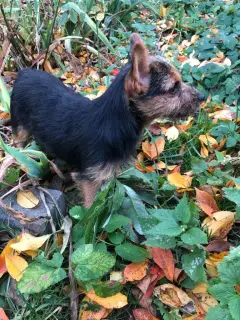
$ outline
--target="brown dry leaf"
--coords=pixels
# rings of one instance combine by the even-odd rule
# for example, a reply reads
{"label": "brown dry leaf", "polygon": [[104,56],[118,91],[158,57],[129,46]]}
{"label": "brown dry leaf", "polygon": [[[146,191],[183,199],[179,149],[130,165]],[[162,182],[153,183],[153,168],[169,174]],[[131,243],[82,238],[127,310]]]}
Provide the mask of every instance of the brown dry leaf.
{"label": "brown dry leaf", "polygon": [[158,318],[154,317],[151,312],[144,308],[139,308],[134,310],[133,309],[133,313],[135,320],[158,320]]}
{"label": "brown dry leaf", "polygon": [[23,271],[27,268],[28,264],[23,258],[16,255],[12,255],[6,254],[5,257],[6,265],[8,272],[12,278],[18,281],[20,280],[23,274]]}
{"label": "brown dry leaf", "polygon": [[3,308],[0,308],[0,320],[9,320],[9,319],[6,314]]}
{"label": "brown dry leaf", "polygon": [[46,235],[38,237],[32,236],[31,234],[27,233],[23,233],[21,238],[20,238],[19,242],[10,245],[10,246],[17,251],[19,251],[36,250],[42,246],[49,238],[52,235]]}
{"label": "brown dry leaf", "polygon": [[145,261],[137,263],[132,263],[126,266],[124,270],[124,276],[125,280],[130,281],[134,281],[143,279],[146,275],[148,266],[148,260],[145,260]]}
{"label": "brown dry leaf", "polygon": [[118,309],[123,307],[127,305],[128,303],[127,298],[128,297],[124,295],[120,293],[119,293],[113,296],[105,298],[102,298],[96,295],[93,289],[89,292],[84,292],[89,299],[93,301],[107,309]]}
{"label": "brown dry leaf", "polygon": [[18,191],[17,194],[17,201],[19,205],[25,208],[31,209],[32,208],[36,207],[38,205],[39,201],[30,190],[25,190],[27,191]]}
{"label": "brown dry leaf", "polygon": [[142,147],[144,154],[150,158],[151,160],[157,157],[164,149],[165,144],[165,140],[162,138],[156,139],[154,143],[150,143],[147,139],[145,142],[142,142]]}
{"label": "brown dry leaf", "polygon": [[201,135],[199,136],[199,140],[207,146],[211,148],[212,150],[212,148],[216,148],[218,145],[218,144],[217,140],[212,137],[208,134],[204,134],[206,135]]}
{"label": "brown dry leaf", "polygon": [[52,67],[50,62],[48,61],[50,60],[46,60],[43,67],[44,67],[44,70],[49,73],[53,74],[54,73],[54,69]]}
{"label": "brown dry leaf", "polygon": [[182,282],[187,276],[187,275],[184,271],[183,269],[175,268],[174,277],[174,281],[178,283],[178,284]]}
{"label": "brown dry leaf", "polygon": [[212,240],[205,249],[207,250],[205,251],[212,252],[218,252],[229,251],[230,247],[230,243],[227,242],[227,241],[220,239],[218,240]]}
{"label": "brown dry leaf", "polygon": [[217,211],[219,212],[215,212],[212,216],[212,219],[208,217],[203,221],[202,226],[207,228],[208,231],[212,239],[213,238],[219,238],[223,239],[226,237],[232,226],[234,221],[235,213],[230,211]]}
{"label": "brown dry leaf", "polygon": [[228,255],[228,251],[226,252],[216,253],[210,254],[208,258],[205,263],[209,274],[213,277],[217,277],[218,275],[217,266],[219,262],[222,262],[225,256]]}
{"label": "brown dry leaf", "polygon": [[199,293],[201,294],[196,294],[198,300],[201,306],[202,310],[206,313],[207,313],[209,308],[212,307],[216,306],[218,303],[216,299],[214,297],[207,293]]}
{"label": "brown dry leaf", "polygon": [[174,277],[175,269],[175,263],[173,255],[170,249],[152,248],[152,256],[155,263],[161,268],[164,273],[166,277],[169,281],[173,281]]}
{"label": "brown dry leaf", "polygon": [[219,210],[219,209],[215,200],[212,195],[205,191],[203,191],[197,188],[195,188],[196,192],[196,203],[201,209],[203,211],[209,216],[212,217],[212,214],[217,211]]}
{"label": "brown dry leaf", "polygon": [[193,300],[188,296],[186,292],[176,286],[172,284],[165,284],[159,286],[154,289],[154,295],[159,297],[160,300],[166,305],[176,308],[180,308],[190,303],[194,304]]}
{"label": "brown dry leaf", "polygon": [[169,184],[176,186],[178,188],[189,188],[191,186],[192,180],[193,178],[186,175],[182,175],[179,173],[177,172],[173,172],[175,173],[168,174],[168,180]]}

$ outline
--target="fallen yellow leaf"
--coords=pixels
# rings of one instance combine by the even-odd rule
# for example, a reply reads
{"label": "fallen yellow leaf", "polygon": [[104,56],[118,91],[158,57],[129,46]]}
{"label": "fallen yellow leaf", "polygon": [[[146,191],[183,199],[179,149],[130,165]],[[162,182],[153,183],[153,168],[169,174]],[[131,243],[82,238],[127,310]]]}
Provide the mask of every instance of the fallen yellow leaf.
{"label": "fallen yellow leaf", "polygon": [[[103,307],[101,307],[100,311],[94,312],[90,310],[85,310],[81,308],[80,311],[79,316],[79,320],[100,320],[108,316],[112,310],[109,310]],[[85,297],[82,301],[82,305],[84,301],[88,305],[89,301],[91,304],[91,300],[89,298]]]}
{"label": "fallen yellow leaf", "polygon": [[110,274],[110,280],[113,281],[122,281],[124,279],[123,272],[121,271],[112,271]]}
{"label": "fallen yellow leaf", "polygon": [[19,242],[12,244],[10,246],[17,251],[38,250],[36,249],[40,248],[51,235],[46,235],[39,237],[32,236],[31,234],[27,233],[23,233],[21,238],[19,241]]}
{"label": "fallen yellow leaf", "polygon": [[223,251],[225,252],[218,253],[214,253],[209,255],[208,260],[207,258],[205,262],[206,266],[206,270],[207,269],[210,276],[214,277],[218,277],[218,273],[217,266],[219,262],[223,261],[224,258],[227,254],[228,256],[228,251]]}
{"label": "fallen yellow leaf", "polygon": [[217,140],[212,137],[208,134],[204,134],[206,135],[201,135],[199,136],[199,140],[207,146],[211,147],[209,148],[214,148],[218,146],[218,144]]}
{"label": "fallen yellow leaf", "polygon": [[31,209],[32,208],[36,207],[38,205],[39,201],[30,190],[26,190],[28,191],[18,191],[17,196],[17,200],[18,204],[25,208]]}
{"label": "fallen yellow leaf", "polygon": [[195,294],[200,293],[206,293],[208,288],[208,285],[205,283],[200,283],[191,291]]}
{"label": "fallen yellow leaf", "polygon": [[107,309],[118,309],[123,307],[127,305],[128,303],[127,298],[128,297],[120,293],[118,293],[115,295],[110,297],[104,298],[102,298],[96,295],[93,289],[89,292],[84,292],[88,298],[96,303],[97,303]]}
{"label": "fallen yellow leaf", "polygon": [[171,307],[180,308],[186,305],[191,302],[194,304],[193,300],[188,296],[186,292],[176,286],[172,284],[165,284],[159,286],[154,289],[154,295],[159,297],[159,298],[164,304],[169,306]]}
{"label": "fallen yellow leaf", "polygon": [[207,228],[208,231],[212,239],[213,238],[219,238],[224,239],[230,230],[232,226],[234,221],[235,213],[230,211],[219,211],[214,213],[213,212],[212,219],[208,217],[203,221],[202,226]]}
{"label": "fallen yellow leaf", "polygon": [[191,186],[192,181],[192,177],[190,177],[186,175],[181,175],[180,173],[176,172],[168,175],[168,180],[169,184],[176,186],[178,188],[187,188]]}
{"label": "fallen yellow leaf", "polygon": [[11,277],[17,281],[19,281],[21,278],[23,274],[23,271],[27,268],[28,264],[23,258],[16,255],[12,255],[6,254],[5,257],[6,266],[9,274],[10,274]]}

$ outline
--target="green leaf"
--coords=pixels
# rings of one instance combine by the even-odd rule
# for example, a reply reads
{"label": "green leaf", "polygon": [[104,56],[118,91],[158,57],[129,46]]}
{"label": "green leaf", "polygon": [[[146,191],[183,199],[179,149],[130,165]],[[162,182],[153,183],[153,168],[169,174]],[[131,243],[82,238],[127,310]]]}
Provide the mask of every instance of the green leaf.
{"label": "green leaf", "polygon": [[110,281],[106,281],[98,284],[94,284],[93,287],[95,292],[97,296],[104,298],[112,296],[120,292],[123,287],[123,285],[117,282]]}
{"label": "green leaf", "polygon": [[118,255],[124,259],[129,261],[136,262],[140,262],[145,260],[148,256],[148,254],[147,250],[141,247],[136,246],[130,243],[126,243],[115,247],[115,250]]}
{"label": "green leaf", "polygon": [[43,265],[51,267],[60,268],[62,265],[64,259],[62,255],[58,252],[55,252],[51,260],[47,260],[45,256],[44,255],[40,255],[36,257],[35,261],[42,264]]}
{"label": "green leaf", "polygon": [[133,222],[134,223],[134,227],[137,231],[139,234],[143,234],[145,230],[143,224],[142,226],[139,218],[145,218],[149,217],[149,215],[145,207],[140,198],[134,190],[129,187],[125,185],[124,186],[124,187],[128,196],[128,201],[124,201],[125,205],[127,204],[128,206],[128,210],[127,208],[128,215]]}
{"label": "green leaf", "polygon": [[236,295],[236,297],[235,298],[230,300],[228,306],[229,304],[229,309],[232,317],[233,317],[234,320],[240,320],[240,296]]}
{"label": "green leaf", "polygon": [[86,211],[84,207],[80,206],[76,206],[72,207],[69,211],[69,215],[73,218],[77,220],[78,220],[82,221],[81,220],[84,216]]}
{"label": "green leaf", "polygon": [[122,216],[124,215],[113,214],[110,219],[110,220],[107,225],[104,229],[108,232],[110,232],[110,233],[116,230],[116,229],[120,229],[121,227],[125,226],[131,222],[131,221],[128,217]]}
{"label": "green leaf", "polygon": [[182,265],[184,270],[193,281],[200,282],[206,282],[206,275],[204,269],[204,265],[206,257],[205,250],[200,248],[196,248],[191,252],[187,254],[182,255],[181,262],[182,260]]}
{"label": "green leaf", "polygon": [[143,173],[133,167],[131,167],[122,173],[117,177],[120,179],[132,179],[141,180],[145,183],[149,185],[152,185],[151,181],[149,179],[146,174]]}
{"label": "green leaf", "polygon": [[171,237],[163,235],[159,235],[151,238],[149,238],[145,241],[142,243],[145,245],[153,247],[159,247],[163,249],[172,249],[176,247],[176,239],[173,237]]}
{"label": "green leaf", "polygon": [[203,159],[195,157],[192,157],[191,164],[192,169],[195,174],[198,174],[203,172],[206,171],[208,167],[207,163]]}
{"label": "green leaf", "polygon": [[195,227],[188,230],[183,234],[181,236],[181,240],[185,243],[191,245],[203,244],[207,244],[208,243],[207,236],[201,229]]}
{"label": "green leaf", "polygon": [[182,222],[182,223],[186,224],[190,221],[191,215],[190,209],[188,203],[188,201],[185,193],[184,196],[178,204],[176,208],[175,207],[175,212],[177,220]]}
{"label": "green leaf", "polygon": [[72,263],[75,265],[79,264],[82,260],[87,259],[90,257],[93,251],[93,245],[91,244],[85,244],[87,245],[82,245],[73,253],[72,258]]}
{"label": "green leaf", "polygon": [[22,277],[17,286],[18,290],[22,293],[27,293],[29,294],[41,292],[50,286],[55,284],[66,278],[66,272],[61,268],[56,268],[35,262],[32,262],[27,268],[24,272]]}
{"label": "green leaf", "polygon": [[24,150],[18,152],[18,149],[5,144],[1,136],[0,137],[0,147],[6,152],[14,157],[26,170],[29,176],[36,178],[40,178],[44,177],[47,173],[49,169],[49,163],[47,157],[42,152],[33,150],[25,150],[28,153],[38,157],[40,161],[40,162],[34,160],[30,157],[25,154],[24,154]]}
{"label": "green leaf", "polygon": [[[230,259],[228,260],[226,259],[218,264],[218,270],[220,278],[223,281],[230,285],[234,286],[240,283],[240,259],[238,258],[236,259]],[[238,249],[239,251],[239,247],[237,247]],[[231,250],[230,253],[231,255]]]}
{"label": "green leaf", "polygon": [[121,206],[124,199],[125,194],[125,190],[123,185],[118,181],[116,179],[116,188],[113,196],[112,205],[112,210],[114,211],[118,211]]}
{"label": "green leaf", "polygon": [[114,48],[112,46],[102,31],[86,13],[78,6],[73,2],[69,2],[64,5],[60,8],[64,11],[73,9],[74,10],[80,15],[80,18],[84,19],[85,22],[106,46],[110,51],[110,52],[114,54],[115,52]]}
{"label": "green leaf", "polygon": [[124,241],[125,237],[121,232],[113,232],[115,233],[110,233],[108,234],[108,238],[111,242],[112,243],[116,245],[120,244]]}
{"label": "green leaf", "polygon": [[236,297],[236,292],[234,289],[234,287],[226,283],[219,283],[212,286],[208,289],[209,293],[213,296],[218,300],[219,300],[221,304],[226,305],[227,305],[230,300],[235,297]]}
{"label": "green leaf", "polygon": [[223,188],[224,194],[225,197],[229,200],[233,202],[239,206],[240,206],[240,189],[234,188]]}
{"label": "green leaf", "polygon": [[82,248],[76,250],[74,260],[73,258],[75,264],[78,263],[74,272],[76,279],[80,281],[86,281],[102,279],[100,278],[105,275],[115,264],[116,260],[110,253],[106,252],[98,251],[94,251],[90,253],[91,250],[89,247],[90,250],[82,251]]}
{"label": "green leaf", "polygon": [[150,210],[151,214],[161,222],[146,232],[145,234],[153,237],[154,236],[161,235],[172,236],[177,236],[181,234],[184,230],[184,228],[179,225],[175,219],[176,215],[174,210],[162,209],[153,209],[155,210]]}
{"label": "green leaf", "polygon": [[85,231],[85,227],[81,221],[77,223],[73,226],[72,231],[72,240],[74,243],[78,241],[79,239],[83,237]]}
{"label": "green leaf", "polygon": [[5,112],[10,114],[10,96],[6,86],[1,76],[0,77],[0,90],[1,96],[0,94],[0,99],[2,103],[3,108]]}
{"label": "green leaf", "polygon": [[223,308],[219,306],[215,306],[210,308],[209,309],[206,316],[206,320],[233,320],[233,319],[230,314],[230,312],[226,309]]}

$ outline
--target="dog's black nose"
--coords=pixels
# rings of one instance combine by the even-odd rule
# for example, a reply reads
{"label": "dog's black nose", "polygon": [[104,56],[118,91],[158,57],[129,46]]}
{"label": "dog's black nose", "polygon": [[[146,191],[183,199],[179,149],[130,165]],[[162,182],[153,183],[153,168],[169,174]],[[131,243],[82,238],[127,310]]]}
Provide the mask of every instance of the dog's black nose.
{"label": "dog's black nose", "polygon": [[197,98],[198,96],[198,100],[201,102],[205,100],[205,95],[204,94],[199,92]]}

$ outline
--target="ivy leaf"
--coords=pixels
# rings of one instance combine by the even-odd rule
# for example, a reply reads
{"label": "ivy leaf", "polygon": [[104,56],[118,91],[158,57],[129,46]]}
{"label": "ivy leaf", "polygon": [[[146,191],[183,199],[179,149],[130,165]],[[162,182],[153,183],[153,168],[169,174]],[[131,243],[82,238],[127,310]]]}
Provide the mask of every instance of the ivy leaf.
{"label": "ivy leaf", "polygon": [[78,264],[77,265],[74,273],[77,280],[82,281],[86,281],[95,280],[99,279],[109,271],[115,264],[116,260],[110,253],[101,251],[92,251],[91,253],[88,251],[82,251],[82,247],[76,250],[76,251],[72,261],[76,262],[77,260]]}
{"label": "ivy leaf", "polygon": [[230,300],[235,297],[236,297],[236,293],[233,286],[230,285],[225,283],[219,283],[214,285],[208,289],[209,293],[214,296],[217,300],[219,300],[221,304],[226,305],[227,305]]}
{"label": "ivy leaf", "polygon": [[207,244],[208,243],[207,236],[201,229],[195,227],[190,229],[183,234],[181,236],[181,240],[185,243],[191,245],[203,244]]}
{"label": "ivy leaf", "polygon": [[124,226],[128,225],[131,221],[129,218],[122,215],[117,214],[113,214],[110,219],[110,220],[107,225],[104,229],[108,232],[110,232],[110,233],[116,230],[117,229],[119,229]]}
{"label": "ivy leaf", "polygon": [[49,266],[35,262],[34,262],[28,266],[23,275],[17,286],[18,290],[22,293],[27,293],[29,294],[41,292],[50,286],[55,284],[59,282],[65,278],[66,274],[65,270],[61,268],[57,268]]}
{"label": "ivy leaf", "polygon": [[228,305],[229,305],[229,309],[232,316],[234,320],[240,320],[240,296],[235,295],[237,296],[233,299],[231,299]]}
{"label": "ivy leaf", "polygon": [[164,249],[172,249],[176,247],[176,240],[174,237],[170,237],[165,235],[158,235],[160,236],[150,237],[145,241],[142,244],[152,247],[158,247]]}
{"label": "ivy leaf", "polygon": [[233,320],[233,318],[231,316],[230,312],[226,309],[219,306],[217,306],[209,308],[209,310],[206,316],[206,320]]}
{"label": "ivy leaf", "polygon": [[183,268],[184,270],[193,281],[200,282],[206,282],[206,275],[203,267],[205,262],[206,257],[205,250],[200,248],[195,248],[192,252],[183,255],[181,260],[182,262]]}
{"label": "ivy leaf", "polygon": [[117,282],[111,281],[106,281],[108,282],[103,282],[98,284],[94,284],[93,287],[96,295],[103,298],[109,297],[114,295],[120,292],[123,287],[123,285]]}
{"label": "ivy leaf", "polygon": [[234,188],[223,188],[224,194],[225,197],[229,200],[235,203],[239,206],[240,206],[240,189]]}
{"label": "ivy leaf", "polygon": [[144,260],[148,257],[148,253],[146,249],[133,245],[130,243],[126,243],[115,247],[115,250],[118,255],[124,259],[133,262],[140,262]]}

